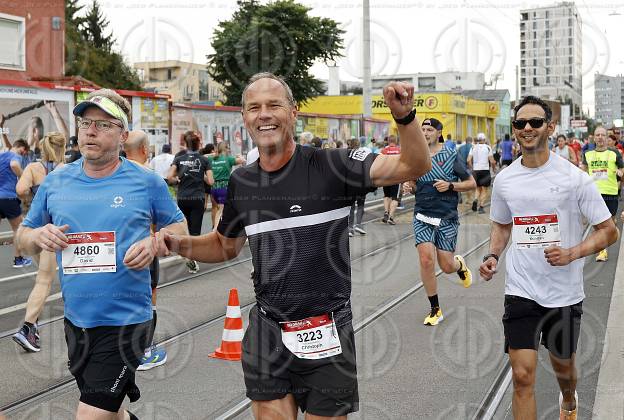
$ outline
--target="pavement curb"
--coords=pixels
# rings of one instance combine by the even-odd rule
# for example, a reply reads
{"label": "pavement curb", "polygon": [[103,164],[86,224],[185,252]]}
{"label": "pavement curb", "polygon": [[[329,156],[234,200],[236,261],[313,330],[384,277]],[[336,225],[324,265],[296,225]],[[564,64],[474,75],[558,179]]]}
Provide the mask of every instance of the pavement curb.
{"label": "pavement curb", "polygon": [[624,382],[622,378],[624,374],[624,322],[624,282],[624,240],[621,240],[618,261],[616,269],[605,336],[605,342],[603,350],[593,411],[593,418],[615,420],[624,419]]}

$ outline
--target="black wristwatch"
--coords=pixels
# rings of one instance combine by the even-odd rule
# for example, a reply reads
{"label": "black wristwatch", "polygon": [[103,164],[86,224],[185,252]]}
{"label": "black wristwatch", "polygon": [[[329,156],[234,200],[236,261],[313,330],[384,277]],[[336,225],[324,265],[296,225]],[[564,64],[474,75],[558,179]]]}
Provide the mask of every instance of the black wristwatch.
{"label": "black wristwatch", "polygon": [[452,192],[453,190],[454,192],[454,184],[451,182],[449,182],[449,185],[448,190]]}
{"label": "black wristwatch", "polygon": [[497,262],[497,264],[499,260],[499,256],[496,254],[490,253],[483,257],[483,262],[486,262],[490,257],[494,258]]}
{"label": "black wristwatch", "polygon": [[410,113],[406,116],[402,118],[398,119],[393,116],[394,120],[397,124],[403,125],[407,125],[412,122],[415,118],[416,114],[416,112],[413,108]]}

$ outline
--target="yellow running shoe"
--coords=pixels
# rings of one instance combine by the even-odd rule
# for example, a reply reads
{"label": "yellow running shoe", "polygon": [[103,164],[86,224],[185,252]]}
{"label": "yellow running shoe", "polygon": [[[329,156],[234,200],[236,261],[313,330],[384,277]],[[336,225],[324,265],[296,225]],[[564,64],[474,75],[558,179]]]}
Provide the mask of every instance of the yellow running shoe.
{"label": "yellow running shoe", "polygon": [[559,395],[560,416],[560,420],[577,420],[578,400],[578,395],[576,391],[575,392],[575,396],[576,406],[574,410],[569,411],[562,408],[561,407],[562,402],[563,398],[561,392]]}
{"label": "yellow running shoe", "polygon": [[464,259],[461,255],[454,255],[454,259],[460,263],[460,268],[457,273],[462,281],[465,288],[471,287],[472,282],[472,275],[470,270],[467,266]]}
{"label": "yellow running shoe", "polygon": [[440,323],[444,318],[442,312],[440,308],[432,308],[431,312],[429,313],[425,319],[423,324],[426,325],[434,326]]}
{"label": "yellow running shoe", "polygon": [[608,253],[607,249],[602,249],[598,254],[596,258],[596,262],[606,262],[608,259]]}

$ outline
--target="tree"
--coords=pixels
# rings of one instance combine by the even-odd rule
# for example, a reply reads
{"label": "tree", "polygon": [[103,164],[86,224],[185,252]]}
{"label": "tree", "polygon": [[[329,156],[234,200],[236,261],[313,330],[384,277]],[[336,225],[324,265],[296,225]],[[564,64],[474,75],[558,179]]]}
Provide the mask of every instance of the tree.
{"label": "tree", "polygon": [[81,32],[82,32],[84,38],[95,48],[110,52],[114,43],[112,33],[107,36],[103,35],[109,23],[104,16],[97,1],[94,0],[84,19],[84,25]]}
{"label": "tree", "polygon": [[223,86],[227,105],[240,105],[242,91],[250,76],[259,72],[268,71],[283,77],[292,89],[295,100],[300,103],[323,92],[323,82],[309,75],[308,70],[317,60],[328,61],[341,56],[343,30],[339,29],[337,23],[331,19],[308,16],[310,8],[296,3],[292,0],[280,0],[261,6],[257,0],[237,0],[238,8],[231,20],[220,22],[214,34],[212,46],[216,53],[208,55],[208,71],[214,80]]}
{"label": "tree", "polygon": [[119,53],[113,50],[114,39],[112,34],[105,36],[109,22],[105,18],[96,0],[92,4],[85,16],[80,16],[83,6],[78,6],[78,0],[70,0],[66,1],[65,16],[66,25],[65,36],[65,75],[79,75],[101,86],[119,89],[141,90],[140,80],[135,70],[127,64]]}

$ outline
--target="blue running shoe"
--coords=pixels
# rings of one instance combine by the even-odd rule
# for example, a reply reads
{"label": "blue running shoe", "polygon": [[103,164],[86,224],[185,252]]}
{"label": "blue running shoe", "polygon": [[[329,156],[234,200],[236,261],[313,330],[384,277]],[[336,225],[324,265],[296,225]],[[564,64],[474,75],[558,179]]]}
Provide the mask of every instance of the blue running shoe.
{"label": "blue running shoe", "polygon": [[164,364],[167,360],[167,351],[163,348],[156,348],[154,345],[151,349],[149,356],[144,355],[141,359],[141,363],[137,369],[141,371],[148,370]]}
{"label": "blue running shoe", "polygon": [[19,256],[14,258],[13,268],[22,268],[30,266],[32,264],[32,260],[33,259],[25,257]]}

